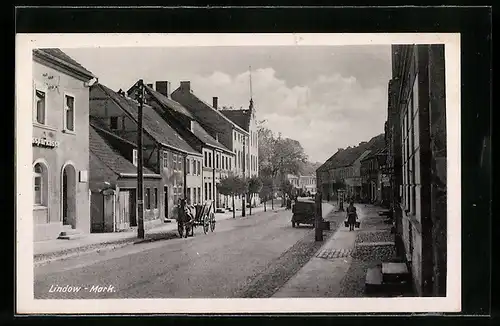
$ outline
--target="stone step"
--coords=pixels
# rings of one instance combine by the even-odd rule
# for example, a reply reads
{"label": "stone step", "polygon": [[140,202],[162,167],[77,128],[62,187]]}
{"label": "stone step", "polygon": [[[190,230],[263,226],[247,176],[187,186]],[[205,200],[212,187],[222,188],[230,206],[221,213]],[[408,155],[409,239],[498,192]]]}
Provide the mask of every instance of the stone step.
{"label": "stone step", "polygon": [[407,266],[405,262],[384,262],[381,267],[383,278],[383,283],[393,283],[410,282],[411,278],[410,273]]}
{"label": "stone step", "polygon": [[378,266],[368,269],[366,276],[365,283],[365,294],[369,296],[386,297],[391,297],[412,296],[411,282],[404,281],[400,282],[392,282],[390,283],[384,282],[384,276],[382,271],[383,267],[379,264]]}
{"label": "stone step", "polygon": [[58,239],[62,239],[67,240],[77,239],[82,237],[86,235],[81,232],[81,231],[77,229],[67,228],[63,228],[63,231],[61,231],[58,237]]}

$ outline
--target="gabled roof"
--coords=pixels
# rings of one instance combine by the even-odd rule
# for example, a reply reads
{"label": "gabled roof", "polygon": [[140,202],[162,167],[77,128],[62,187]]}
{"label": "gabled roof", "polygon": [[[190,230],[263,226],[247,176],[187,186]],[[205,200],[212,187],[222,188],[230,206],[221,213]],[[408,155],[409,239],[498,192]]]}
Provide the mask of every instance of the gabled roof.
{"label": "gabled roof", "polygon": [[97,77],[91,72],[85,68],[79,63],[59,49],[57,48],[41,48],[39,49],[34,49],[33,52],[34,55],[47,59],[56,63],[64,66],[81,74],[85,76],[89,79]]}
{"label": "gabled roof", "polygon": [[[201,111],[205,114],[209,115],[217,122],[214,124],[227,123],[231,124],[234,128],[239,130],[239,131],[247,134],[248,132],[244,129],[232,121],[219,111],[215,109],[210,105],[196,96],[192,91],[187,92],[183,92],[179,86],[172,94],[172,98],[173,98],[180,103],[189,110],[192,114],[198,118],[200,124],[204,125],[203,118],[201,115]],[[187,97],[196,103],[189,104],[183,101],[182,99]]]}
{"label": "gabled roof", "polygon": [[350,147],[346,149],[339,150],[322,165],[317,171],[327,170],[332,169],[350,166],[366,152],[375,149],[379,149],[381,145],[385,143],[384,134],[381,134],[375,137],[374,137],[368,142],[362,143],[355,147]]}
{"label": "gabled roof", "polygon": [[243,109],[235,110],[223,109],[225,110],[220,110],[220,112],[232,121],[242,128],[248,132],[250,127],[251,115],[251,111],[248,109]]}
{"label": "gabled roof", "polygon": [[[193,120],[196,120],[192,113],[179,103],[154,90],[150,86],[145,86],[146,91],[165,109],[170,110],[188,117]],[[202,142],[207,145],[226,151],[231,152],[228,148],[219,142],[208,133],[202,126],[195,123],[193,126],[193,130],[189,131],[193,134]],[[130,89],[132,90],[134,86]]]}
{"label": "gabled roof", "polygon": [[[201,156],[201,153],[197,152],[149,105],[143,105],[143,129],[160,144],[166,147],[188,154]],[[123,110],[131,116],[133,120],[137,123],[138,119],[138,103],[132,99],[118,94],[102,84],[97,84],[92,87],[99,87]]]}
{"label": "gabled roof", "polygon": [[[137,174],[137,167],[125,158],[106,141],[105,136],[92,126],[89,126],[89,151],[97,157],[103,164],[117,175],[124,174]],[[143,168],[143,173],[146,174],[157,175],[147,168]]]}

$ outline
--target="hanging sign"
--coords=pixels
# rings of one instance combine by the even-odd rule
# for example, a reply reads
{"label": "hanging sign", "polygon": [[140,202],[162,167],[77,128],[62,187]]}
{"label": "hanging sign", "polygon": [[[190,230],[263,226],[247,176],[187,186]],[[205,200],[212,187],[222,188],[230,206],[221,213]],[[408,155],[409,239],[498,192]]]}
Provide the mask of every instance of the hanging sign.
{"label": "hanging sign", "polygon": [[46,138],[34,137],[32,139],[32,145],[34,146],[48,148],[55,148],[59,146],[59,142],[54,140],[47,140]]}

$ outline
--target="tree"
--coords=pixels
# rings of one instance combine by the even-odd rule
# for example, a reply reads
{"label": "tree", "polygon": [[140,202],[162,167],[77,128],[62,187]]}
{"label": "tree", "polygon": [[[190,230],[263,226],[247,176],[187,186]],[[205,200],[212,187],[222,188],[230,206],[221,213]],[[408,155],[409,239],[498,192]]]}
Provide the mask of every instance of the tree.
{"label": "tree", "polygon": [[217,186],[219,193],[223,195],[232,197],[232,204],[233,218],[235,218],[235,196],[244,193],[245,184],[243,180],[237,176],[231,175],[225,178],[222,178]]}
{"label": "tree", "polygon": [[252,204],[251,199],[253,195],[259,193],[261,190],[263,185],[261,180],[260,178],[256,176],[252,176],[248,181],[248,201],[250,204],[250,209],[249,213],[251,216]]}
{"label": "tree", "polygon": [[[236,176],[234,180],[234,190],[236,195],[245,196],[247,195],[248,191],[248,182],[246,178],[243,178]],[[244,201],[242,201],[242,216],[245,216]]]}
{"label": "tree", "polygon": [[260,197],[262,198],[264,205],[264,211],[267,211],[266,204],[266,203],[269,199],[270,195],[271,196],[272,204],[272,209],[274,209],[273,200],[272,201],[273,195],[273,182],[272,178],[264,176],[262,177],[261,178],[262,186],[260,192]]}
{"label": "tree", "polygon": [[280,184],[285,178],[287,174],[292,174],[296,175],[300,174],[302,168],[307,161],[307,157],[299,141],[288,138],[283,138],[280,133],[276,137],[271,130],[264,125],[265,121],[260,121],[258,124],[259,150],[259,174],[264,177],[269,177],[273,180],[273,185],[272,189],[274,190],[274,185]]}

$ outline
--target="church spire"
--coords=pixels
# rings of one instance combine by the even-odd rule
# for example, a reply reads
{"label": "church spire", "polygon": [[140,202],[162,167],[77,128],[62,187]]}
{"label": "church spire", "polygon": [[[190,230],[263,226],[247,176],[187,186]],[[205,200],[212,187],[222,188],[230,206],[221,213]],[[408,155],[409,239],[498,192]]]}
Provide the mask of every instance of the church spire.
{"label": "church spire", "polygon": [[250,109],[252,116],[254,113],[254,109],[253,96],[252,83],[251,66],[249,66],[249,80],[250,92],[250,96],[249,111]]}

